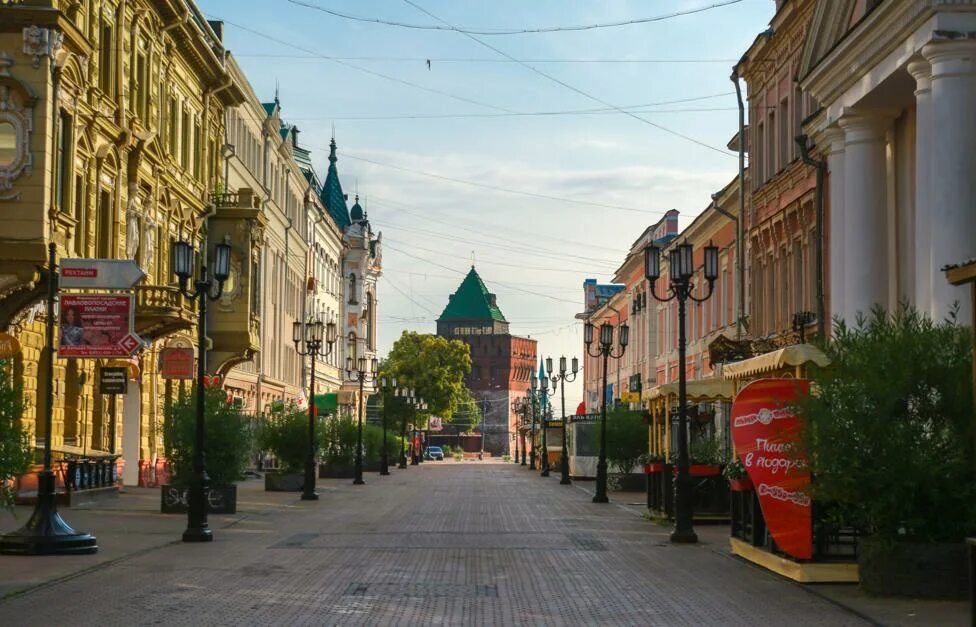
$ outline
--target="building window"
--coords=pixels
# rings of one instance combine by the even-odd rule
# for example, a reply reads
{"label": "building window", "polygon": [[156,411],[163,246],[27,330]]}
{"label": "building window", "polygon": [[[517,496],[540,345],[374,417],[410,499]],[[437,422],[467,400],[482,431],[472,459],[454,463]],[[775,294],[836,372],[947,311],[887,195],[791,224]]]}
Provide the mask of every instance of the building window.
{"label": "building window", "polygon": [[59,117],[59,124],[55,158],[55,165],[56,171],[54,179],[55,188],[54,192],[56,205],[63,213],[69,209],[69,193],[71,178],[71,163],[72,159],[71,140],[71,115],[61,110]]}
{"label": "building window", "polygon": [[80,168],[80,173],[76,174],[74,178],[74,183],[73,214],[76,221],[75,236],[75,249],[77,254],[82,257],[86,256],[87,232],[87,191],[86,180],[84,174],[85,168]]}
{"label": "building window", "polygon": [[198,120],[193,125],[193,143],[192,148],[194,152],[193,155],[193,175],[197,180],[201,180],[202,172],[203,153],[202,155],[203,146],[201,139],[201,128]]}
{"label": "building window", "polygon": [[183,106],[180,122],[180,164],[184,169],[188,169],[190,164],[190,113],[187,107]]}
{"label": "building window", "polygon": [[[764,182],[768,181],[779,170],[778,161],[778,157],[776,149],[776,117],[775,110],[771,110],[768,116],[765,152],[766,150],[766,156],[764,174]],[[774,107],[769,108],[774,109]]]}
{"label": "building window", "polygon": [[[132,84],[130,94],[130,107],[143,122],[147,124],[148,102],[148,87],[149,83],[147,58],[144,52],[140,51],[136,55],[135,63],[132,69]],[[141,48],[142,42],[138,42]]]}
{"label": "building window", "polygon": [[780,103],[778,115],[779,117],[779,154],[777,171],[783,169],[791,160],[791,146],[794,142],[791,141],[789,107],[788,99],[784,98]]}
{"label": "building window", "polygon": [[348,302],[349,305],[358,305],[357,292],[357,278],[354,273],[350,273],[349,279],[350,289],[350,294]]}
{"label": "building window", "polygon": [[805,295],[806,291],[805,280],[803,252],[803,248],[800,239],[795,239],[793,246],[793,262],[794,312],[805,311]]}
{"label": "building window", "polygon": [[98,85],[102,92],[111,97],[115,95],[114,65],[113,44],[113,31],[111,25],[102,23],[101,34],[99,44],[99,81]]}
{"label": "building window", "polygon": [[176,156],[178,152],[178,111],[176,98],[171,96],[168,103],[168,113],[167,118],[168,129],[169,151],[171,156]]}
{"label": "building window", "polygon": [[789,305],[789,287],[788,282],[790,269],[788,251],[784,246],[780,251],[778,263],[779,275],[779,315],[777,319],[777,324],[780,329],[788,327],[790,318]]}
{"label": "building window", "polygon": [[757,128],[756,142],[754,146],[755,154],[755,162],[757,174],[757,183],[756,188],[761,187],[766,180],[765,171],[765,143],[764,124],[760,122]]}
{"label": "building window", "polygon": [[96,224],[97,231],[96,236],[96,258],[111,258],[115,256],[112,253],[112,244],[114,224],[114,220],[111,191],[106,190],[100,190],[99,197]]}

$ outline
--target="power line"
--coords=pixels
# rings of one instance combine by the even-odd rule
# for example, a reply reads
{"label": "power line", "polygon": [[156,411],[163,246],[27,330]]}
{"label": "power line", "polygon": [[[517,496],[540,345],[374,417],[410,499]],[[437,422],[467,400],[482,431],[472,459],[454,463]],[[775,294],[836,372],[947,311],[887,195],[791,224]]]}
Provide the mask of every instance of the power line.
{"label": "power line", "polygon": [[[653,122],[612,104],[600,98],[540,70],[534,66],[517,59],[500,49],[485,42],[469,33],[458,31],[464,36],[489,49],[519,64],[537,74],[576,93],[605,106],[613,108],[626,115],[660,130],[691,142],[708,149],[730,157],[735,156],[730,152],[716,147]],[[421,6],[412,0],[403,0],[409,5],[437,20],[451,27],[451,25],[447,22]]]}
{"label": "power line", "polygon": [[451,98],[459,101],[500,111],[512,113],[511,109],[487,103],[428,87],[366,68],[341,59],[320,53],[287,41],[276,38],[262,32],[216,16],[210,16],[216,20],[220,20],[229,25],[267,40],[302,51],[320,58],[381,78],[430,93]]}
{"label": "power line", "polygon": [[[528,58],[522,60],[526,62],[549,64],[569,64],[573,63],[590,64],[666,64],[671,63],[682,64],[735,63],[740,59],[734,58],[552,58]],[[429,60],[438,63],[487,63],[491,64],[500,63],[504,64],[515,62],[507,59],[480,57],[406,57],[384,56],[333,56],[330,60],[374,61],[379,62],[418,62],[423,63]],[[251,53],[234,54],[238,58],[271,58],[301,60],[321,60],[321,57],[312,55],[265,54]]]}
{"label": "power line", "polygon": [[[344,152],[343,157],[422,176],[470,186],[518,195],[603,208],[656,215],[663,215],[666,211],[640,209],[636,208],[555,196],[497,186],[425,172],[378,161]],[[316,150],[325,150],[320,147],[308,146]]]}
{"label": "power line", "polygon": [[425,311],[431,315],[435,315],[433,311],[413,298],[404,291],[392,281],[384,276],[383,278],[386,278],[386,282],[394,288],[394,289],[411,302]]}
{"label": "power line", "polygon": [[[618,111],[614,110],[566,111],[513,113],[487,114],[419,114],[393,115],[347,115],[312,117],[290,118],[291,121],[339,120],[345,121],[418,120],[459,119],[481,118],[488,119],[498,119],[518,117],[555,117],[575,115],[619,115]],[[666,114],[719,112],[736,111],[737,107],[708,107],[706,108],[659,109],[636,109],[634,113],[651,114]]]}
{"label": "power line", "polygon": [[657,22],[698,13],[738,3],[743,0],[729,0],[711,5],[684,10],[656,16],[594,24],[542,27],[527,29],[464,27],[450,25],[442,26],[431,24],[416,24],[363,16],[352,15],[300,0],[287,0],[293,4],[319,11],[344,19],[419,30],[444,31],[452,31],[457,33],[489,36],[534,34],[560,32],[574,32],[634,25]]}

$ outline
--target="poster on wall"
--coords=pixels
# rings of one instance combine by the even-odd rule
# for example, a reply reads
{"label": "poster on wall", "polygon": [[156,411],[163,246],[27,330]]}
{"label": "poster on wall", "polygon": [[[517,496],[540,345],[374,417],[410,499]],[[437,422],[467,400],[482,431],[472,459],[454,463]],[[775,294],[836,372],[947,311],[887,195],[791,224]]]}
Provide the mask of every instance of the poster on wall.
{"label": "poster on wall", "polygon": [[781,550],[798,559],[812,559],[812,501],[810,495],[810,475],[801,446],[801,425],[794,409],[797,402],[809,392],[809,381],[800,379],[762,379],[750,383],[739,392],[733,403],[731,414],[731,432],[737,456],[755,487],[768,530]]}
{"label": "poster on wall", "polygon": [[131,295],[102,294],[62,294],[60,298],[59,335],[58,356],[62,358],[127,357],[141,346],[142,342],[132,330],[133,310],[133,299]]}

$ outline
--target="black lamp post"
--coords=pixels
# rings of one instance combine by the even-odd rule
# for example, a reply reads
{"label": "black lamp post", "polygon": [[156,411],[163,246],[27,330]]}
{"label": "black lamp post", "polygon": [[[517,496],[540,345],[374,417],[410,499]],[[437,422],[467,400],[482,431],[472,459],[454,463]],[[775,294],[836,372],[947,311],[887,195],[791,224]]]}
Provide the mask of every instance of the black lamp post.
{"label": "black lamp post", "polygon": [[[303,490],[301,500],[317,500],[319,495],[315,492],[316,476],[316,465],[315,460],[316,450],[314,432],[316,416],[315,391],[315,362],[318,357],[325,357],[331,353],[337,338],[337,331],[335,322],[330,322],[324,326],[321,320],[314,321],[310,319],[307,323],[296,320],[293,324],[293,340],[296,351],[300,357],[311,356],[309,391],[308,446]],[[325,341],[323,347],[323,333],[325,333]]]}
{"label": "black lamp post", "polygon": [[383,439],[381,459],[380,475],[389,475],[389,458],[388,454],[386,398],[387,394],[391,394],[396,397],[399,393],[396,377],[392,377],[388,380],[384,376],[381,380],[381,388],[383,392],[382,426],[383,430]]}
{"label": "black lamp post", "polygon": [[[406,444],[406,435],[407,413],[405,410],[401,420],[401,452],[398,467],[400,469],[407,469]],[[414,388],[406,388],[399,390],[400,396],[408,407],[412,407],[415,393]]]}
{"label": "black lamp post", "polygon": [[519,428],[521,425],[521,420],[522,406],[520,398],[515,398],[511,404],[512,412],[516,414],[516,426],[513,438],[515,442],[514,461],[515,464],[519,464],[519,447],[520,433]]}
{"label": "black lamp post", "polygon": [[[193,290],[187,289],[193,270],[195,253],[191,244],[185,241],[177,241],[172,244],[172,268],[179,280],[179,287],[184,297],[198,300],[198,342],[195,446],[193,467],[194,475],[190,486],[188,502],[188,526],[182,536],[183,542],[208,542],[214,539],[207,520],[207,494],[209,490],[209,478],[206,471],[205,434],[205,389],[207,326],[206,308],[208,300],[216,300],[222,292],[224,282],[229,277],[231,248],[227,243],[215,246],[216,260],[213,280],[209,277],[206,263],[201,263],[199,277],[195,281]],[[216,279],[216,290],[212,289]]]}
{"label": "black lamp post", "polygon": [[528,391],[529,412],[531,417],[530,436],[530,440],[531,446],[530,455],[529,470],[536,470],[536,459],[537,455],[535,438],[536,434],[536,404],[537,400],[536,396],[538,384],[536,377],[531,375],[530,380],[531,386]]}
{"label": "black lamp post", "polygon": [[689,470],[687,413],[687,386],[685,366],[686,340],[685,325],[687,299],[700,303],[711,297],[718,274],[718,248],[711,244],[705,247],[703,273],[708,287],[704,296],[697,297],[692,294],[694,287],[692,277],[694,273],[693,247],[685,242],[671,249],[669,263],[670,279],[666,297],[658,297],[654,288],[656,280],[660,277],[660,248],[652,244],[645,248],[645,275],[650,284],[650,292],[657,301],[666,302],[677,299],[678,305],[678,354],[679,394],[678,453],[678,472],[674,479],[675,527],[670,536],[670,540],[675,543],[697,543],[697,536],[693,529],[693,506]]}
{"label": "black lamp post", "polygon": [[353,484],[358,485],[363,485],[363,446],[362,442],[364,405],[363,390],[365,380],[371,376],[375,377],[377,369],[377,359],[373,358],[359,357],[358,362],[358,368],[354,369],[352,357],[347,357],[347,375],[352,379],[354,371],[359,383],[359,410],[357,432],[357,448],[355,462],[355,476]]}
{"label": "black lamp post", "polygon": [[[539,380],[539,396],[540,418],[542,433],[542,452],[540,461],[541,477],[550,477],[550,472],[547,437],[548,425],[547,414],[549,410],[548,399],[548,378],[542,373],[540,373]],[[555,385],[553,385],[553,392],[555,392]]]}
{"label": "black lamp post", "polygon": [[577,357],[572,357],[572,371],[567,373],[567,361],[564,356],[559,359],[559,371],[554,374],[552,357],[546,358],[546,370],[552,382],[554,393],[558,383],[561,392],[562,438],[560,466],[561,476],[560,485],[570,485],[567,440],[567,419],[565,409],[565,382],[574,382],[579,371]]}
{"label": "black lamp post", "polygon": [[607,366],[609,358],[619,359],[624,355],[629,339],[629,326],[623,322],[619,326],[619,350],[615,355],[613,351],[614,335],[614,327],[608,321],[601,324],[598,350],[594,354],[590,349],[593,340],[594,326],[591,322],[587,321],[584,327],[584,340],[586,347],[586,352],[592,357],[603,357],[602,378],[600,444],[597,472],[596,492],[593,498],[593,503],[607,503],[609,500],[607,496],[606,424],[606,404]]}

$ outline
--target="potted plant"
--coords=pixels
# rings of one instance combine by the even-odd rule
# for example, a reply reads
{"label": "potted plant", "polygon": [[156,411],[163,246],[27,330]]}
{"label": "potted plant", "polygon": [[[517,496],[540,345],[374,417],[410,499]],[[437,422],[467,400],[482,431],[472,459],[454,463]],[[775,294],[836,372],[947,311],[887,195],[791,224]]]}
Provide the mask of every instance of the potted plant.
{"label": "potted plant", "polygon": [[638,458],[638,463],[643,466],[643,472],[647,474],[664,472],[665,459],[663,455],[644,453]]}
{"label": "potted plant", "polygon": [[714,476],[721,475],[724,457],[721,445],[717,438],[709,435],[696,438],[692,440],[689,446],[689,473],[693,476]]}
{"label": "potted plant", "polygon": [[[205,388],[204,393],[204,418],[206,445],[206,469],[211,484],[207,496],[209,513],[236,513],[236,487],[234,483],[242,478],[249,461],[253,440],[248,424],[237,407],[227,401],[226,393],[218,388]],[[170,483],[161,486],[161,508],[163,513],[186,513],[188,491],[194,476],[193,463],[195,449],[196,411],[196,388],[190,392],[182,394],[166,410],[162,431],[166,456],[170,464]]]}
{"label": "potted plant", "polygon": [[13,385],[10,374],[6,368],[0,366],[0,507],[12,511],[15,496],[13,482],[16,477],[27,472],[32,464],[33,451],[29,441],[29,436],[20,421],[22,409],[22,394],[20,388]]}
{"label": "potted plant", "polygon": [[861,536],[857,552],[861,585],[867,592],[925,597],[966,598],[967,566],[965,538],[976,530],[976,474],[974,470],[971,330],[956,323],[953,317],[937,323],[905,304],[891,313],[876,307],[868,317],[861,316],[851,328],[837,321],[831,341],[824,349],[831,361],[829,368],[811,373],[813,393],[800,404],[805,446],[813,475],[812,496],[831,516],[830,522],[859,529]]}
{"label": "potted plant", "polygon": [[730,489],[735,492],[743,492],[753,490],[754,486],[744,467],[737,457],[726,464],[723,470],[723,474],[729,482]]}
{"label": "potted plant", "polygon": [[[282,413],[274,415],[263,423],[258,432],[257,440],[259,449],[272,453],[277,460],[280,469],[276,472],[265,473],[265,489],[269,491],[301,491],[304,487],[304,472],[308,454],[308,412],[295,408],[291,408]],[[321,421],[316,420],[314,441],[319,449],[324,436],[324,431]]]}

